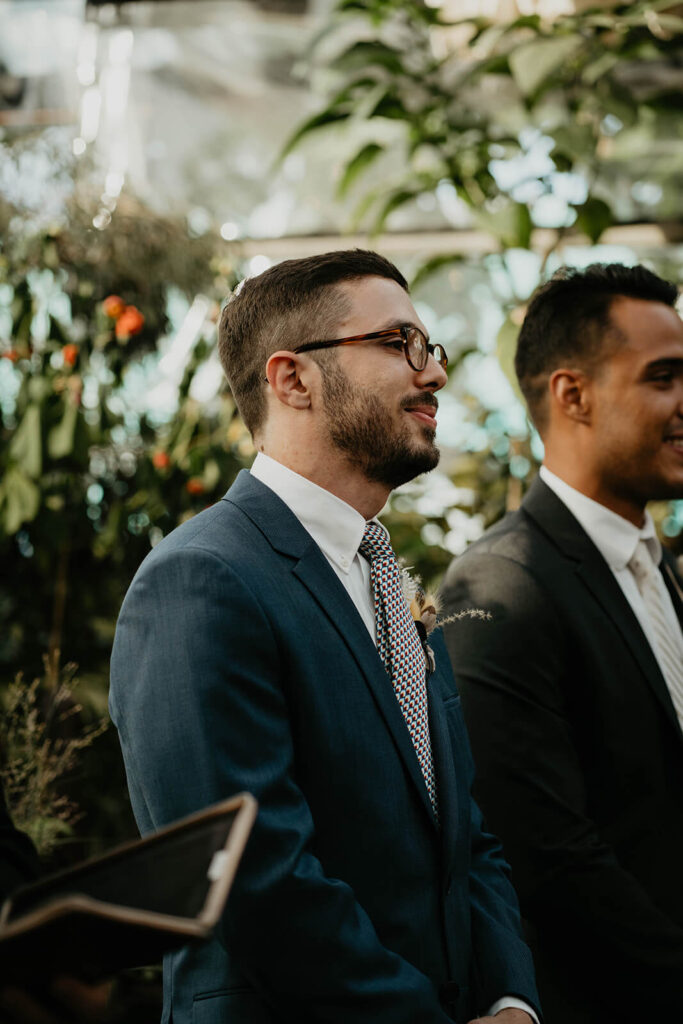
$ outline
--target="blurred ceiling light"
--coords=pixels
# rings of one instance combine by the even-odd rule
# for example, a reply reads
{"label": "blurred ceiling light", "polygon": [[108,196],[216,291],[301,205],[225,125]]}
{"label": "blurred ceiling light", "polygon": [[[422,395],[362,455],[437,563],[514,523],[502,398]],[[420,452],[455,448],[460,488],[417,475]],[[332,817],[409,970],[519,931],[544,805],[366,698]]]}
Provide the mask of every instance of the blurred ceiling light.
{"label": "blurred ceiling light", "polygon": [[99,122],[101,106],[101,97],[99,88],[96,84],[84,90],[81,101],[80,137],[86,144],[93,141],[97,136],[99,128]]}
{"label": "blurred ceiling light", "polygon": [[96,79],[96,64],[98,37],[98,31],[97,26],[91,23],[85,23],[82,28],[78,51],[76,70],[77,78],[80,84],[86,87],[94,84]]}
{"label": "blurred ceiling light", "polygon": [[223,239],[227,241],[232,241],[237,239],[240,234],[240,230],[237,224],[233,222],[227,221],[221,225],[220,234]]}
{"label": "blurred ceiling light", "polygon": [[124,177],[122,173],[114,170],[107,173],[105,181],[105,194],[109,196],[116,197],[120,195],[124,182]]}
{"label": "blurred ceiling light", "polygon": [[29,77],[41,76],[75,66],[82,30],[85,6],[84,0],[52,0],[49,4],[27,0],[4,0],[0,5],[2,24],[0,35],[0,58],[11,74]]}
{"label": "blurred ceiling light", "polygon": [[180,383],[188,358],[202,331],[213,307],[213,302],[205,295],[199,294],[194,299],[175,335],[172,339],[167,350],[161,359],[158,368],[160,377],[176,385]]}

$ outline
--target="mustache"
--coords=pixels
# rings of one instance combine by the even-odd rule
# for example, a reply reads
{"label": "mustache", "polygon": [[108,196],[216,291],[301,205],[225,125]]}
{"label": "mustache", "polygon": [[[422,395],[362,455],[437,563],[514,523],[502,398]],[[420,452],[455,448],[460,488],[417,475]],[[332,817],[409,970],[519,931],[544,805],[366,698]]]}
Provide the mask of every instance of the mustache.
{"label": "mustache", "polygon": [[401,400],[400,404],[400,408],[405,409],[413,408],[417,406],[425,407],[430,406],[434,411],[438,411],[438,401],[434,394],[430,393],[425,393],[407,397]]}

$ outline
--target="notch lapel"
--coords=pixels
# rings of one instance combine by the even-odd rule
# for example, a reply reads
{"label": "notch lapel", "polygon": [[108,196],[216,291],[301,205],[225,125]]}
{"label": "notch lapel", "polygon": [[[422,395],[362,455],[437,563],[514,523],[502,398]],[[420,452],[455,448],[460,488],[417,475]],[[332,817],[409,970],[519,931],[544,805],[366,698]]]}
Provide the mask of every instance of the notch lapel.
{"label": "notch lapel", "polygon": [[674,610],[683,630],[683,589],[672,564],[671,556],[665,553],[660,567],[666,585],[671,598]]}
{"label": "notch lapel", "polygon": [[523,503],[523,510],[534,519],[549,539],[573,565],[576,574],[618,630],[640,670],[666,715],[680,736],[681,732],[676,713],[665,681],[656,658],[636,616],[606,561],[567,507],[541,479],[536,478]]}
{"label": "notch lapel", "polygon": [[430,734],[436,779],[442,837],[442,842],[444,877],[448,877],[452,872],[458,846],[459,803],[457,794],[456,765],[462,767],[464,763],[462,753],[453,749],[443,701],[454,693],[443,683],[439,668],[439,661],[447,657],[445,646],[439,650],[439,658],[436,663],[436,670],[427,680]]}
{"label": "notch lapel", "polygon": [[408,774],[414,783],[432,824],[436,827],[436,821],[427,789],[408,728],[388,675],[368,630],[344,587],[320,549],[284,502],[269,488],[246,471],[242,471],[224,499],[236,505],[256,525],[273,549],[294,559],[292,572],[307,590],[327,619],[344,640],[373,696]]}
{"label": "notch lapel", "polygon": [[436,826],[436,821],[427,789],[408,728],[388,675],[370,635],[348,594],[316,544],[311,540],[310,547],[293,568],[293,572],[310,593],[330,622],[343,638],[373,694],[376,703],[393,738],[399,754],[411,778],[415,784],[432,823]]}

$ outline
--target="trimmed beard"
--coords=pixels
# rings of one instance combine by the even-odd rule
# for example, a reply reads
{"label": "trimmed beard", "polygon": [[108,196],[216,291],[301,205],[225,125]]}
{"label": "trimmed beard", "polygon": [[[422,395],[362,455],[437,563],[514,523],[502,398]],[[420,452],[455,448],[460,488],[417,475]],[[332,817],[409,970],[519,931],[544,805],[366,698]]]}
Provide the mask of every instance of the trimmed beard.
{"label": "trimmed beard", "polygon": [[[373,391],[362,386],[353,386],[345,373],[336,364],[321,361],[322,381],[326,420],[330,438],[336,447],[344,453],[352,465],[362,471],[368,480],[387,486],[393,489],[436,467],[441,454],[434,441],[435,431],[426,425],[422,427],[425,443],[420,446],[412,439],[407,423],[403,429],[398,428],[389,409]],[[418,396],[421,404],[436,405],[436,400],[428,393]],[[404,408],[417,404],[415,395],[407,396],[399,405]]]}

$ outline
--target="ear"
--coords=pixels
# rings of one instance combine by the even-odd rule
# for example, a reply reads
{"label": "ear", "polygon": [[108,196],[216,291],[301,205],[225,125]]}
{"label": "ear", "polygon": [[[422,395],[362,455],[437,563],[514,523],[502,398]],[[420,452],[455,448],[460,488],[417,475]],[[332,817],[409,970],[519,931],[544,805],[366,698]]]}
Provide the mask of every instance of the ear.
{"label": "ear", "polygon": [[588,424],[591,422],[591,380],[583,371],[576,369],[561,368],[553,372],[549,381],[549,387],[551,406],[556,412],[577,422]]}
{"label": "ear", "polygon": [[297,410],[310,408],[311,402],[310,377],[311,373],[310,368],[311,360],[301,357],[290,351],[278,351],[271,355],[266,364],[266,376],[271,389],[274,394],[281,403]]}

